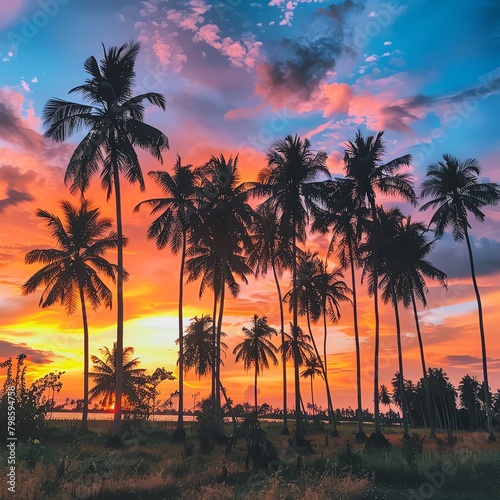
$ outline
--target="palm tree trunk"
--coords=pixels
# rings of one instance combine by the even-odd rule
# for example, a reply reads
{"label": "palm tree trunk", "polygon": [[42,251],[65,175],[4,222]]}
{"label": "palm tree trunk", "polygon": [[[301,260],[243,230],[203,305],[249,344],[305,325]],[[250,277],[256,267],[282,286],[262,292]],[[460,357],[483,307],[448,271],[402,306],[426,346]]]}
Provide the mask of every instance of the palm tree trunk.
{"label": "palm tree trunk", "polygon": [[216,419],[217,429],[223,434],[223,421],[221,413],[221,406],[220,389],[221,385],[220,380],[220,368],[221,364],[220,361],[221,339],[222,326],[225,294],[225,279],[223,274],[221,281],[220,301],[218,321],[217,326],[216,349],[216,372],[215,387],[216,391],[215,402],[215,409],[217,417]]}
{"label": "palm tree trunk", "polygon": [[295,400],[296,422],[296,436],[297,440],[301,440],[304,438],[304,434],[302,426],[302,420],[300,404],[301,403],[300,390],[299,366],[298,362],[299,358],[298,345],[298,309],[296,289],[297,261],[296,229],[295,216],[293,216],[293,239],[292,243],[293,247],[292,264],[292,293],[293,315],[293,329],[294,351],[294,365],[295,387]]}
{"label": "palm tree trunk", "polygon": [[489,388],[487,362],[487,358],[486,341],[484,328],[482,304],[478,286],[477,283],[474,263],[471,245],[467,226],[465,226],[465,237],[467,245],[472,279],[478,307],[479,327],[480,331],[483,372],[485,396],[485,400],[487,424],[487,430],[489,434],[488,441],[496,441],[492,426],[492,422],[490,417],[491,407]]}
{"label": "palm tree trunk", "polygon": [[284,347],[285,343],[284,320],[284,311],[281,290],[274,261],[274,253],[271,249],[271,261],[273,273],[276,285],[279,302],[280,315],[280,319],[282,354],[283,389],[283,408],[284,412],[283,421],[283,426],[281,432],[282,435],[289,435],[288,425],[287,404],[287,381],[286,358],[286,353]]}
{"label": "palm tree trunk", "polygon": [[410,287],[411,296],[414,315],[417,335],[419,344],[420,353],[423,376],[424,386],[430,426],[430,437],[435,438],[434,410],[433,407],[434,403],[431,399],[427,375],[427,371],[424,352],[423,341],[420,329],[418,315],[414,293],[413,287]]}
{"label": "palm tree trunk", "polygon": [[217,294],[215,290],[214,291],[213,319],[212,326],[214,327],[212,328],[213,332],[212,345],[213,351],[211,359],[211,365],[212,375],[211,387],[212,393],[211,391],[212,406],[215,410],[216,403],[215,399],[216,389],[216,382],[215,384],[216,376],[216,337],[217,339],[216,330],[217,324],[216,320],[217,308]]}
{"label": "palm tree trunk", "polygon": [[182,433],[183,429],[184,398],[184,349],[183,326],[183,281],[186,250],[186,233],[184,230],[183,235],[183,239],[181,261],[180,269],[178,314],[179,318],[179,400],[178,415],[177,430]]}
{"label": "palm tree trunk", "polygon": [[228,397],[225,389],[221,381],[220,386],[221,390],[227,405],[230,413],[233,426],[233,435],[236,431],[237,427],[237,421],[231,404]]}
{"label": "palm tree trunk", "polygon": [[397,338],[398,356],[399,372],[399,376],[401,399],[401,406],[403,417],[403,427],[404,431],[403,435],[404,439],[409,437],[408,426],[408,416],[407,405],[404,388],[403,358],[402,355],[401,332],[398,304],[395,292],[393,286],[391,286],[392,297],[395,316]]}
{"label": "palm tree trunk", "polygon": [[338,437],[339,435],[336,424],[336,418],[334,410],[330,387],[328,378],[327,357],[327,333],[326,310],[326,304],[323,304],[323,315],[324,337],[324,374],[327,391],[329,398],[329,404],[331,408],[333,429],[332,435]]}
{"label": "palm tree trunk", "polygon": [[373,286],[375,325],[375,338],[374,361],[374,430],[375,434],[382,434],[381,427],[378,393],[379,383],[379,359],[380,337],[380,322],[378,304],[378,265],[377,258],[378,254],[377,250],[378,240],[377,216],[374,196],[370,197],[370,201],[372,216],[372,234],[373,248],[372,252],[373,264]]}
{"label": "palm tree trunk", "polygon": [[258,411],[258,399],[257,401],[258,395],[257,385],[258,369],[258,360],[256,360],[255,363],[254,385],[254,391],[255,411],[256,417],[257,419]]}
{"label": "palm tree trunk", "polygon": [[329,386],[323,361],[316,344],[314,336],[311,328],[309,311],[306,307],[306,315],[309,334],[311,338],[315,352],[317,358],[320,364],[325,384],[327,399],[328,414],[330,423],[332,427],[332,436],[338,437],[338,431],[336,427],[335,417],[331,398]]}
{"label": "palm tree trunk", "polygon": [[361,375],[361,367],[360,348],[359,335],[358,316],[357,303],[356,284],[353,254],[352,243],[349,241],[348,247],[351,271],[352,286],[353,308],[354,331],[355,337],[356,361],[357,392],[357,398],[358,408],[357,412],[358,420],[358,433],[360,440],[365,436],[362,412],[362,398]]}
{"label": "palm tree trunk", "polygon": [[113,160],[113,173],[115,193],[117,233],[117,339],[115,367],[116,374],[115,391],[115,410],[113,426],[113,436],[117,437],[120,433],[122,406],[123,378],[123,359],[124,327],[124,313],[123,290],[124,273],[123,262],[123,234],[121,208],[121,197],[119,173],[117,162]]}
{"label": "palm tree trunk", "polygon": [[313,388],[313,376],[311,374],[311,390],[312,408],[312,414],[314,417],[315,413],[314,397]]}
{"label": "palm tree trunk", "polygon": [[88,413],[89,399],[88,395],[89,391],[89,335],[88,322],[86,310],[85,298],[82,284],[80,282],[79,288],[82,313],[84,336],[84,388],[83,407],[81,427],[81,432],[87,432],[88,428]]}

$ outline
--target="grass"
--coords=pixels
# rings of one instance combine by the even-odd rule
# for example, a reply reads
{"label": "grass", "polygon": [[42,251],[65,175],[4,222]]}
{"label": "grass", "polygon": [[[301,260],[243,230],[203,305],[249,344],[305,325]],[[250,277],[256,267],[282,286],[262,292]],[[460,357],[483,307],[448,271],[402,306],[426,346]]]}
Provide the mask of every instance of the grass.
{"label": "grass", "polygon": [[[18,443],[16,453],[16,495],[8,492],[4,483],[0,491],[0,499],[17,498],[24,500],[93,499],[112,500],[159,499],[273,499],[385,499],[390,500],[431,498],[436,499],[498,499],[500,488],[500,443],[486,444],[486,434],[455,433],[456,440],[440,434],[437,442],[429,439],[426,431],[418,430],[413,433],[411,441],[403,442],[398,430],[386,429],[385,433],[393,446],[389,451],[369,452],[354,443],[355,426],[346,425],[340,426],[341,437],[325,439],[328,429],[311,425],[306,438],[313,442],[314,453],[300,458],[288,446],[287,437],[280,436],[280,423],[263,424],[268,436],[276,447],[278,459],[267,470],[245,471],[246,446],[241,441],[227,457],[223,447],[217,447],[209,454],[203,455],[199,450],[193,428],[188,423],[186,444],[171,444],[171,437],[175,427],[174,422],[157,422],[140,427],[129,424],[124,439],[126,444],[122,450],[108,450],[104,446],[112,422],[89,421],[89,434],[79,435],[77,421],[52,421],[40,444],[32,442]],[[0,455],[0,467],[7,474],[7,456],[3,449]]]}

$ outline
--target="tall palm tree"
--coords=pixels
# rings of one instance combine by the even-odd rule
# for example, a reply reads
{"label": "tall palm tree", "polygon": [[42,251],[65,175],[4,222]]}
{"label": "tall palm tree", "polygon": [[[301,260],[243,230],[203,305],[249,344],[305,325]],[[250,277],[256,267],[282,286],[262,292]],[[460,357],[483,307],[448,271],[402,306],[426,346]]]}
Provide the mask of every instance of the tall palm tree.
{"label": "tall palm tree", "polygon": [[311,400],[313,412],[315,408],[314,400],[313,383],[315,376],[323,377],[323,373],[319,359],[315,356],[313,356],[306,360],[306,367],[301,373],[301,377],[306,378],[310,378],[311,390]]}
{"label": "tall palm tree", "polygon": [[278,364],[278,360],[275,354],[277,349],[270,339],[277,334],[277,330],[268,325],[266,316],[259,317],[256,313],[253,318],[251,328],[243,327],[242,329],[245,335],[245,339],[233,349],[233,354],[236,354],[235,363],[243,359],[244,367],[248,371],[252,366],[255,368],[254,375],[254,390],[255,412],[257,418],[258,413],[258,395],[257,384],[258,376],[265,368],[269,369],[269,359],[276,367]]}
{"label": "tall palm tree", "polygon": [[[272,145],[267,154],[268,166],[259,173],[260,187],[255,190],[256,194],[268,197],[264,203],[269,205],[279,220],[278,232],[286,241],[291,240],[292,254],[292,280],[295,285],[297,270],[296,260],[297,256],[297,242],[304,242],[306,238],[306,228],[309,221],[309,210],[321,192],[318,185],[330,177],[326,164],[327,155],[324,151],[314,152],[308,139],[303,140],[298,136],[293,137],[289,134],[285,139],[277,141]],[[300,400],[300,379],[298,362],[294,361],[295,390],[296,432],[297,441],[303,439],[303,431],[301,423]],[[298,312],[296,296],[292,296],[292,335],[298,335]],[[297,351],[294,359],[298,359]]]}
{"label": "tall palm tree", "polygon": [[416,304],[417,297],[425,308],[427,304],[426,295],[428,291],[425,278],[438,280],[441,286],[447,287],[447,278],[446,274],[434,266],[426,258],[434,247],[436,240],[428,241],[426,237],[426,228],[422,222],[412,222],[411,217],[401,218],[397,236],[392,245],[397,248],[396,253],[399,257],[398,274],[395,281],[396,294],[401,298],[405,307],[412,305],[419,346],[425,396],[430,425],[430,432],[431,438],[435,437],[435,406],[429,388],[423,342]]}
{"label": "tall palm tree", "polygon": [[482,210],[485,206],[498,204],[500,200],[500,185],[491,182],[483,183],[479,182],[480,167],[476,159],[470,158],[462,161],[455,157],[445,154],[442,161],[429,165],[427,169],[426,179],[422,182],[422,198],[432,196],[432,200],[421,206],[421,211],[431,208],[436,208],[429,224],[435,226],[434,231],[437,238],[442,237],[447,227],[451,226],[454,240],[458,242],[465,240],[467,245],[472,280],[477,302],[485,389],[485,401],[487,413],[488,441],[495,441],[491,418],[491,401],[489,392],[486,341],[481,298],[477,282],[471,243],[469,235],[470,224],[468,218],[468,213],[472,214],[477,221],[483,222],[486,216]]}
{"label": "tall palm tree", "polygon": [[218,431],[222,432],[222,421],[219,417],[220,403],[220,346],[226,286],[234,298],[239,294],[240,287],[237,278],[247,284],[247,275],[252,274],[245,255],[251,251],[252,241],[249,231],[254,219],[254,212],[248,201],[251,184],[239,182],[238,157],[226,159],[222,154],[219,158],[212,157],[208,163],[200,169],[202,188],[199,192],[197,211],[202,222],[193,232],[188,252],[189,258],[186,263],[186,269],[188,273],[188,282],[196,280],[201,276],[200,297],[208,286],[214,290],[214,302],[213,315],[214,321],[215,363],[212,369],[213,378],[212,391],[214,413],[217,412],[215,421],[219,428]]}
{"label": "tall palm tree", "polygon": [[178,323],[179,333],[179,404],[176,437],[180,438],[184,437],[183,416],[184,385],[183,374],[184,369],[183,308],[183,293],[185,260],[186,256],[188,233],[193,226],[196,213],[194,198],[197,186],[197,172],[192,169],[192,165],[182,165],[181,157],[177,156],[173,175],[163,171],[153,171],[149,174],[167,197],[145,200],[137,205],[134,210],[139,210],[140,206],[144,204],[151,206],[151,215],[161,213],[149,226],[147,235],[149,239],[154,239],[159,250],[163,249],[168,243],[173,254],[181,253],[179,284]]}
{"label": "tall palm tree", "polygon": [[167,137],[160,131],[144,122],[145,114],[144,101],[148,102],[165,110],[165,99],[163,95],[152,92],[132,96],[135,74],[134,67],[141,44],[129,42],[119,47],[103,48],[103,57],[99,63],[93,55],[84,62],[84,67],[89,76],[84,84],[71,89],[69,93],[80,94],[85,104],[50,98],[43,110],[44,125],[47,129],[44,135],[58,142],[63,142],[76,133],[87,130],[86,134],[76,148],[69,162],[65,176],[65,182],[71,182],[70,191],[84,193],[89,186],[91,178],[101,169],[101,186],[107,190],[108,200],[114,189],[117,227],[117,263],[118,267],[117,284],[117,351],[118,359],[116,375],[116,407],[112,434],[117,438],[120,428],[123,378],[121,358],[123,350],[123,326],[124,322],[123,293],[124,270],[123,263],[123,237],[121,205],[120,173],[131,183],[139,183],[140,189],[145,190],[143,175],[135,148],[137,146],[153,155],[157,160],[162,161],[162,154],[169,146]]}
{"label": "tall palm tree", "polygon": [[[383,136],[383,131],[366,138],[358,131],[354,140],[348,142],[344,158],[345,176],[352,184],[352,195],[360,204],[365,205],[369,208],[372,220],[373,246],[373,260],[377,261],[377,222],[376,193],[396,195],[416,205],[416,196],[408,173],[397,172],[403,167],[409,166],[411,161],[411,155],[404,155],[391,160],[386,163],[381,163],[386,151]],[[380,335],[380,322],[378,306],[378,281],[377,266],[374,266],[374,292],[375,338],[374,361],[374,435],[381,435],[378,394],[379,382],[379,357]]]}
{"label": "tall palm tree", "polygon": [[[281,278],[285,270],[290,267],[291,255],[290,242],[281,238],[278,232],[278,221],[275,211],[274,213],[268,205],[262,205],[256,213],[254,222],[252,229],[253,249],[248,258],[248,265],[254,269],[255,277],[265,276],[270,267],[272,270],[277,292],[280,315],[281,346],[285,341],[285,333],[283,299],[279,278]],[[282,355],[283,395],[283,426],[280,434],[289,435],[288,423],[287,400],[287,376],[285,350]]]}
{"label": "tall palm tree", "polygon": [[[327,370],[327,357],[326,353],[327,327],[326,319],[327,314],[332,321],[337,321],[340,316],[340,302],[349,300],[346,294],[350,291],[346,285],[340,278],[344,278],[338,269],[328,272],[325,265],[317,255],[317,252],[312,253],[308,251],[300,254],[298,265],[295,294],[297,298],[299,315],[306,316],[309,333],[314,349],[322,370],[327,396],[329,417],[332,428],[332,435],[338,436]],[[324,358],[322,359],[315,341],[311,326],[311,321],[315,323],[323,316],[324,338]],[[294,293],[293,287],[285,296],[285,300],[290,300]]]}
{"label": "tall palm tree", "polygon": [[313,232],[318,232],[325,234],[331,231],[332,236],[327,255],[334,253],[342,269],[350,268],[352,293],[353,317],[356,358],[357,406],[358,431],[355,441],[363,443],[367,437],[364,430],[362,398],[361,371],[361,357],[359,331],[355,267],[359,267],[358,247],[364,227],[364,219],[366,215],[366,210],[352,194],[353,188],[351,181],[344,179],[338,179],[335,182],[327,183],[325,201],[322,207],[313,208],[314,221],[311,228]]}
{"label": "tall palm tree", "polygon": [[88,408],[89,342],[89,331],[86,304],[89,303],[94,310],[102,304],[111,309],[112,301],[112,293],[100,277],[100,272],[115,282],[117,266],[108,262],[104,257],[107,250],[114,250],[117,246],[117,235],[113,231],[106,234],[113,224],[109,218],[101,218],[99,208],[92,208],[90,202],[84,200],[78,209],[65,200],[60,202],[64,215],[64,220],[44,210],[38,210],[36,215],[45,221],[58,248],[32,250],[25,255],[26,264],[42,263],[46,264],[22,285],[23,296],[34,293],[40,285],[45,287],[39,303],[43,308],[59,303],[65,306],[67,314],[74,314],[79,301],[81,306],[84,335],[84,391],[81,430],[87,431]]}
{"label": "tall palm tree", "polygon": [[[285,342],[279,347],[279,351],[283,354],[286,360],[296,359],[299,367],[304,366],[308,360],[315,355],[315,350],[311,344],[312,340],[311,336],[304,333],[300,327],[297,327],[297,333],[291,335],[285,332]],[[293,326],[290,322],[290,329],[293,329]]]}
{"label": "tall palm tree", "polygon": [[[91,402],[101,397],[103,406],[110,407],[116,403],[116,375],[118,358],[117,353],[117,343],[114,342],[111,352],[108,347],[104,347],[99,350],[101,354],[102,358],[92,355],[91,358],[94,365],[94,371],[88,374],[94,381],[94,385],[89,393]],[[137,400],[137,392],[143,381],[143,376],[146,371],[145,369],[137,368],[140,362],[139,358],[133,358],[134,352],[134,347],[125,347],[121,357],[123,365],[123,394],[129,402],[133,402]]]}

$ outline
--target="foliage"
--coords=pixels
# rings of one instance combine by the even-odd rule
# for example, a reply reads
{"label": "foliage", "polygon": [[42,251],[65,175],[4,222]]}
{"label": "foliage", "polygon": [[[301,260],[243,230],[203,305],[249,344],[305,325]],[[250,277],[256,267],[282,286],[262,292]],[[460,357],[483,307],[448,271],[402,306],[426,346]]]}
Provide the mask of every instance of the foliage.
{"label": "foliage", "polygon": [[[0,367],[7,368],[6,379],[0,393],[0,435],[3,439],[7,438],[12,430],[16,439],[23,440],[30,438],[39,440],[42,435],[48,414],[54,409],[55,404],[54,395],[61,390],[62,384],[60,379],[64,372],[54,371],[36,380],[28,388],[26,382],[26,374],[27,368],[24,364],[26,354],[21,354],[16,357],[15,375],[13,378],[13,369],[12,358],[7,359]],[[8,416],[11,411],[15,411],[15,426],[9,423]]]}

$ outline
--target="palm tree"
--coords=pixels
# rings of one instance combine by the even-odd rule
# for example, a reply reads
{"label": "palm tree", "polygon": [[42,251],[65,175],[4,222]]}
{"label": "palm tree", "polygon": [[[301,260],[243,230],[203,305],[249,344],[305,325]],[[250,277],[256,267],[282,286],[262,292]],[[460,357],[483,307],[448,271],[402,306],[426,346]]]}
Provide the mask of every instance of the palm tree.
{"label": "palm tree", "polygon": [[389,406],[389,411],[391,411],[391,405],[390,407],[391,401],[391,395],[386,385],[382,385],[380,386],[379,397],[379,402],[385,406]]}
{"label": "palm tree", "polygon": [[60,99],[49,99],[43,110],[44,125],[47,129],[44,135],[58,142],[63,142],[76,133],[89,130],[76,148],[69,162],[65,176],[65,182],[71,181],[70,191],[84,193],[89,186],[90,180],[101,169],[101,186],[107,190],[108,200],[114,189],[117,227],[117,263],[118,267],[117,284],[117,347],[118,359],[116,377],[116,409],[114,418],[113,435],[117,437],[120,429],[121,413],[121,397],[123,386],[122,364],[124,311],[123,306],[123,283],[124,279],[123,256],[123,236],[121,206],[120,173],[131,183],[138,182],[141,190],[145,189],[143,177],[135,146],[145,150],[162,162],[162,152],[169,147],[167,137],[159,130],[144,123],[145,114],[144,101],[148,102],[165,110],[165,98],[160,94],[151,92],[134,96],[132,92],[135,78],[134,66],[141,44],[129,42],[119,47],[104,48],[103,59],[98,63],[93,55],[84,62],[84,69],[90,75],[84,84],[72,89],[68,92],[80,94],[85,104],[71,102]]}
{"label": "palm tree", "polygon": [[306,367],[301,373],[301,377],[306,378],[310,378],[311,388],[312,409],[315,410],[313,387],[313,381],[316,375],[317,376],[323,377],[323,373],[319,359],[315,356],[313,356],[306,360]]}
{"label": "palm tree", "polygon": [[236,356],[235,361],[243,360],[245,369],[249,370],[253,365],[255,369],[254,376],[254,386],[255,414],[258,415],[258,404],[257,399],[258,395],[257,384],[258,375],[262,372],[264,368],[269,369],[269,358],[276,367],[278,364],[278,360],[275,354],[278,350],[272,343],[270,339],[277,334],[277,330],[268,325],[266,316],[259,317],[256,313],[253,318],[251,328],[243,327],[242,329],[245,335],[245,339],[234,348],[233,352]]}
{"label": "palm tree", "polygon": [[[327,395],[329,417],[332,428],[332,435],[339,436],[336,427],[333,406],[327,371],[326,347],[327,333],[326,317],[329,316],[332,321],[337,321],[340,316],[340,302],[349,300],[346,294],[350,291],[344,282],[339,279],[343,277],[341,271],[336,269],[332,272],[328,272],[325,265],[319,258],[316,253],[307,252],[300,255],[297,274],[295,295],[297,299],[299,315],[306,316],[309,333],[323,373]],[[311,320],[315,323],[323,316],[324,336],[324,359],[322,360],[316,345],[311,326]],[[285,296],[285,300],[289,300],[294,294],[293,287]]]}
{"label": "palm tree", "polygon": [[[314,152],[308,139],[303,140],[298,136],[293,137],[289,134],[285,139],[276,141],[269,150],[267,155],[268,166],[259,173],[260,186],[255,190],[255,194],[268,197],[264,203],[269,205],[279,220],[278,231],[279,235],[287,241],[291,240],[292,254],[292,287],[295,291],[297,248],[297,242],[304,242],[306,238],[306,229],[309,219],[309,211],[315,199],[320,198],[319,178],[329,179],[329,174],[326,164],[327,155],[324,151]],[[303,440],[303,431],[301,423],[299,366],[296,360],[294,366],[295,389],[296,431],[297,440]],[[297,299],[293,295],[292,302],[293,336],[298,334],[298,316]],[[295,352],[295,359],[298,359],[299,352]]]}
{"label": "palm tree", "polygon": [[422,198],[433,196],[432,200],[424,204],[420,209],[421,211],[437,207],[430,221],[430,225],[435,225],[434,231],[437,238],[442,237],[447,227],[451,226],[454,240],[458,242],[465,240],[467,245],[472,280],[477,302],[483,366],[483,372],[485,389],[485,400],[487,415],[488,441],[495,441],[491,418],[491,401],[489,393],[486,342],[481,299],[476,277],[472,248],[469,235],[470,224],[468,220],[468,213],[472,214],[477,221],[483,222],[485,218],[482,208],[489,205],[496,205],[500,200],[500,186],[495,183],[479,183],[480,168],[476,159],[470,158],[464,161],[450,155],[445,154],[442,161],[429,165],[427,169],[426,178],[422,184]]}
{"label": "palm tree", "polygon": [[[189,258],[186,263],[186,269],[188,273],[188,282],[195,281],[201,276],[200,297],[208,286],[214,290],[214,305],[213,312],[214,324],[215,358],[212,370],[213,380],[212,386],[213,408],[217,413],[215,421],[222,433],[222,422],[219,417],[220,401],[220,342],[224,309],[225,293],[226,286],[234,298],[238,296],[240,289],[237,277],[246,284],[248,282],[246,276],[253,273],[244,254],[251,251],[252,241],[249,231],[254,219],[254,211],[248,202],[250,183],[239,183],[238,157],[227,159],[222,155],[218,158],[212,157],[208,163],[200,169],[202,188],[199,192],[197,211],[202,222],[193,230],[188,251]],[[217,315],[217,305],[219,310]]]}
{"label": "palm tree", "polygon": [[84,335],[84,386],[83,409],[81,428],[83,432],[87,431],[88,408],[89,342],[89,334],[86,304],[89,303],[95,311],[102,303],[111,309],[112,301],[112,293],[100,277],[100,272],[115,282],[117,266],[108,262],[104,257],[107,250],[114,250],[117,246],[117,235],[113,232],[105,233],[113,226],[110,218],[101,218],[99,208],[92,208],[90,202],[84,200],[78,209],[65,200],[60,202],[64,215],[64,220],[44,210],[37,210],[37,216],[45,220],[53,238],[56,242],[57,248],[32,250],[25,255],[26,264],[42,263],[46,265],[25,282],[22,288],[23,295],[34,293],[39,286],[45,286],[39,305],[44,308],[59,303],[64,306],[68,315],[74,314],[79,301],[81,306]]}
{"label": "palm tree", "polygon": [[[211,370],[214,363],[215,355],[213,336],[213,321],[210,315],[203,315],[199,318],[196,316],[190,320],[191,322],[187,328],[184,338],[183,354],[184,360],[184,369],[186,373],[191,369],[194,369],[199,378],[207,376]],[[221,347],[223,350],[227,349],[227,345],[221,341]],[[226,335],[223,331],[221,336],[225,337]]]}
{"label": "palm tree", "polygon": [[395,283],[396,293],[401,298],[405,307],[412,305],[419,345],[425,395],[430,425],[430,432],[431,438],[435,437],[435,405],[431,398],[431,394],[428,386],[427,373],[423,343],[416,304],[417,297],[425,307],[427,305],[426,294],[428,290],[425,278],[438,280],[442,286],[447,287],[447,278],[446,274],[431,264],[426,258],[434,247],[436,240],[427,241],[426,234],[426,228],[422,222],[412,222],[411,217],[401,218],[397,239],[392,244],[397,247],[396,254],[400,256],[399,263],[398,276]]}
{"label": "palm tree", "polygon": [[[412,155],[405,155],[391,160],[383,165],[382,160],[385,153],[385,147],[383,139],[383,131],[374,136],[364,137],[359,130],[354,140],[348,142],[344,158],[346,178],[351,182],[352,195],[360,204],[368,207],[371,213],[373,239],[373,259],[377,262],[377,231],[378,227],[376,203],[376,193],[396,195],[412,203],[416,204],[416,196],[408,173],[398,173],[401,168],[410,165]],[[374,435],[381,435],[378,394],[379,382],[379,356],[380,334],[380,321],[378,307],[378,281],[377,266],[374,266],[373,280],[374,284],[375,343],[374,358]]]}
{"label": "palm tree", "polygon": [[[248,265],[253,268],[255,277],[265,276],[271,267],[277,291],[280,315],[281,346],[285,341],[285,332],[283,300],[279,278],[281,277],[286,269],[290,267],[291,257],[291,251],[289,243],[279,236],[278,229],[279,222],[276,215],[269,206],[264,204],[257,211],[252,229],[253,249],[248,258]],[[285,352],[283,351],[282,356],[283,394],[283,426],[280,434],[289,435],[288,423],[287,400],[287,376]]]}
{"label": "palm tree", "polygon": [[138,210],[143,203],[152,207],[151,214],[161,213],[151,224],[148,229],[148,239],[155,239],[157,248],[161,251],[168,243],[174,255],[181,251],[179,286],[178,323],[179,327],[179,403],[177,429],[176,434],[177,438],[182,438],[185,433],[183,426],[183,414],[184,410],[183,401],[184,392],[183,367],[184,362],[183,317],[183,295],[184,273],[188,234],[194,223],[193,219],[196,213],[194,196],[196,191],[197,172],[192,170],[192,165],[182,165],[181,157],[177,155],[177,160],[174,166],[174,175],[161,171],[153,171],[149,174],[167,197],[146,200],[137,205],[134,210]]}
{"label": "palm tree", "polygon": [[[297,360],[299,367],[304,366],[311,357],[315,356],[315,352],[311,343],[312,339],[310,335],[304,334],[303,330],[299,327],[297,327],[297,332],[291,335],[285,332],[285,341],[279,348],[279,350],[286,360],[292,359]],[[290,322],[290,329],[293,329],[293,326]]]}
{"label": "palm tree", "polygon": [[[117,343],[114,342],[111,352],[108,347],[104,347],[99,350],[101,354],[102,358],[92,355],[91,358],[94,365],[94,371],[89,373],[95,384],[89,392],[90,402],[102,397],[102,404],[106,407],[111,407],[116,404],[116,376],[118,356],[117,355]],[[146,370],[137,368],[140,362],[139,358],[133,358],[134,352],[134,347],[125,347],[121,357],[123,364],[123,394],[128,402],[132,403],[138,400],[137,390],[143,382],[143,378]]]}
{"label": "palm tree", "polygon": [[356,436],[356,442],[364,442],[366,438],[363,421],[362,391],[361,380],[361,357],[359,333],[355,267],[359,265],[359,261],[357,248],[364,228],[364,218],[366,211],[352,195],[353,187],[351,181],[344,179],[338,179],[334,182],[328,183],[325,202],[323,207],[313,209],[314,221],[311,230],[326,235],[331,229],[332,235],[327,256],[334,252],[342,270],[350,268],[351,276],[353,315],[356,357],[357,401],[358,432]]}

